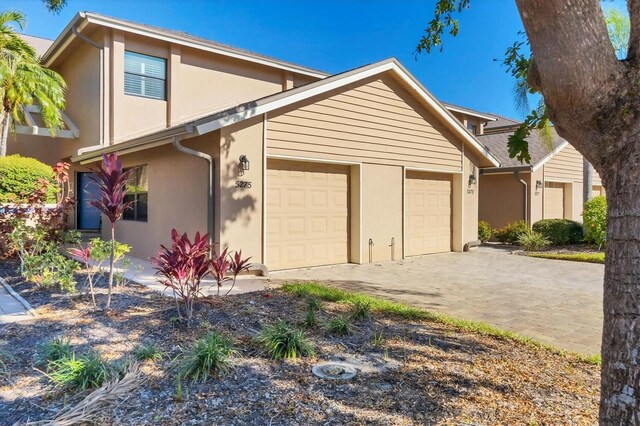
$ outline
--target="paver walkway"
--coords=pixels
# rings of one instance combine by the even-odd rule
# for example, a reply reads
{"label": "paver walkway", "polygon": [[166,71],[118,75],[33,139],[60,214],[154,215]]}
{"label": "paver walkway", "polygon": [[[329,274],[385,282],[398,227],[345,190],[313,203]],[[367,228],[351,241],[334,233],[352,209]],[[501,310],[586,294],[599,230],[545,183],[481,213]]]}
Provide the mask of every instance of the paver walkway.
{"label": "paver walkway", "polygon": [[3,324],[32,319],[36,318],[28,304],[17,299],[17,296],[0,277],[0,324]]}
{"label": "paver walkway", "polygon": [[271,280],[318,280],[346,289],[393,299],[430,310],[446,313],[460,318],[480,321],[530,337],[559,348],[587,354],[599,353],[602,328],[602,291],[604,265],[532,258],[514,255],[494,248],[482,247],[469,253],[452,253],[408,258],[401,261],[356,265],[342,265],[271,273]]}

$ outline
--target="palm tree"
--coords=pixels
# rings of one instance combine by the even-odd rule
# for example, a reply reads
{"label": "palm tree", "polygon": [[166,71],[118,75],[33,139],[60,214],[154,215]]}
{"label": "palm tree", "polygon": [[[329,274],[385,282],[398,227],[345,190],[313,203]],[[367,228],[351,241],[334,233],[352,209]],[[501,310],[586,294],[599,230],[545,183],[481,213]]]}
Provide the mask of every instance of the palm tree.
{"label": "palm tree", "polygon": [[66,84],[61,76],[55,72],[42,66],[39,61],[33,48],[26,43],[13,29],[12,24],[22,28],[25,22],[25,16],[19,12],[10,11],[0,13],[0,157],[6,155],[7,141],[12,122],[24,123],[24,106],[35,105],[39,106],[42,119],[45,125],[53,132],[62,127],[63,123],[61,111],[65,106],[65,96]]}

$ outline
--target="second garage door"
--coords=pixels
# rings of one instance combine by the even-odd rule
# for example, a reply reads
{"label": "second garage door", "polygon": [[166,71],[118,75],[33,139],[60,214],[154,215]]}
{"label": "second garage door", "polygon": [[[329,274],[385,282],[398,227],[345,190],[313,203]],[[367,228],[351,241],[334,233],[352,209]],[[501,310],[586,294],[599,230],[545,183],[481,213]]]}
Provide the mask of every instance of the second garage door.
{"label": "second garage door", "polygon": [[452,180],[450,175],[408,171],[406,177],[405,234],[406,242],[406,255],[410,256],[451,251],[452,223]]}
{"label": "second garage door", "polygon": [[349,228],[349,166],[268,159],[267,176],[267,209],[266,232],[267,266],[273,270],[343,263],[349,262]]}
{"label": "second garage door", "polygon": [[564,184],[561,183],[547,182],[545,183],[544,202],[544,219],[564,219]]}

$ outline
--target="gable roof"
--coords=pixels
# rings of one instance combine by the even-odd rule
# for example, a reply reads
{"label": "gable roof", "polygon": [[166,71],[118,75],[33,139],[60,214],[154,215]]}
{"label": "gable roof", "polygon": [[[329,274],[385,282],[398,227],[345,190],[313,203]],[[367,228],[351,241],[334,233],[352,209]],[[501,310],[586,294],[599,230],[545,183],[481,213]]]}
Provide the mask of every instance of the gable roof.
{"label": "gable roof", "polygon": [[35,49],[36,53],[38,57],[42,57],[45,52],[49,49],[53,42],[53,40],[35,36],[24,34],[19,34],[19,36]]}
{"label": "gable roof", "polygon": [[99,159],[102,153],[116,151],[137,149],[136,150],[171,142],[170,138],[195,136],[211,132],[236,123],[345,86],[372,76],[387,72],[391,72],[424,104],[434,111],[436,117],[449,126],[453,133],[482,158],[486,158],[489,164],[499,168],[501,162],[465,128],[433,95],[393,57],[385,60],[338,74],[295,88],[268,96],[222,111],[138,138],[72,157],[72,161],[89,162]]}
{"label": "gable roof", "polygon": [[445,102],[441,103],[450,111],[464,114],[480,118],[485,120],[489,123],[497,120],[497,116],[476,110],[461,106]]}
{"label": "gable roof", "polygon": [[522,122],[500,115],[492,114],[496,119],[495,121],[489,122],[483,127],[487,131],[491,131],[495,130],[500,131],[497,129],[518,127]]}
{"label": "gable roof", "polygon": [[90,12],[79,12],[69,23],[42,57],[42,62],[48,67],[76,36],[73,31],[74,26],[79,32],[89,24],[93,24],[145,36],[179,45],[185,46],[247,61],[318,78],[327,77],[327,73],[246,50],[234,47],[178,31],[153,26]]}
{"label": "gable roof", "polygon": [[568,145],[567,141],[557,135],[556,131],[552,127],[552,146],[550,151],[546,142],[536,131],[532,132],[527,139],[529,151],[531,158],[531,164],[522,163],[514,158],[510,158],[508,152],[508,139],[514,132],[510,130],[494,133],[490,133],[478,136],[478,139],[499,159],[501,164],[500,168],[511,167],[518,167],[535,169],[547,161]]}

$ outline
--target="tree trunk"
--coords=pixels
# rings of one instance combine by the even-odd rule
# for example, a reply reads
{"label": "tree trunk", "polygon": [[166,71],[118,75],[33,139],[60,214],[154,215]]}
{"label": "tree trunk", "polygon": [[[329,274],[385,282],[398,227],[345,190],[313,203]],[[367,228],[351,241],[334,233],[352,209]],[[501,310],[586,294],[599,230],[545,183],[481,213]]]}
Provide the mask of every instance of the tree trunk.
{"label": "tree trunk", "polygon": [[583,205],[592,198],[593,184],[593,167],[586,158],[583,158]]}
{"label": "tree trunk", "polygon": [[608,210],[604,296],[604,323],[602,343],[602,373],[600,424],[607,425],[640,425],[640,331],[640,163],[637,159],[626,164],[627,168],[620,170],[607,181],[607,192]]}
{"label": "tree trunk", "polygon": [[113,222],[111,225],[111,241],[110,260],[108,284],[108,293],[106,306],[106,310],[110,309],[111,298],[113,285],[113,275],[115,251],[115,225]]}
{"label": "tree trunk", "polygon": [[5,157],[7,153],[7,148],[9,132],[10,127],[11,123],[11,115],[5,111],[0,114],[0,125],[1,129],[0,142],[0,157]]}

